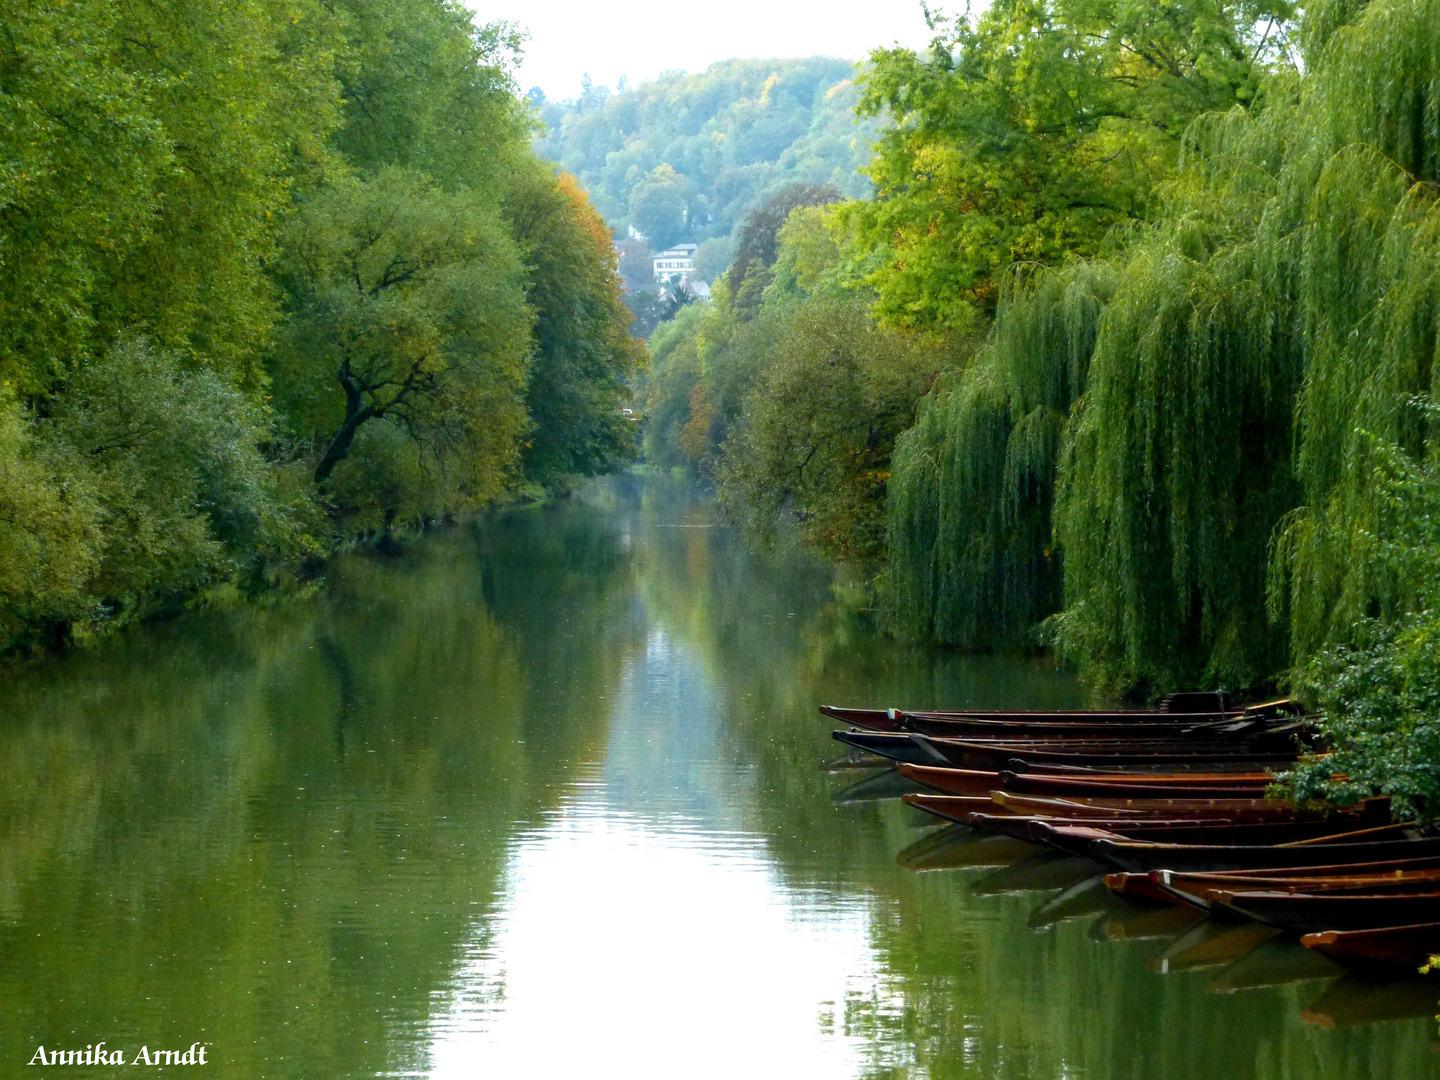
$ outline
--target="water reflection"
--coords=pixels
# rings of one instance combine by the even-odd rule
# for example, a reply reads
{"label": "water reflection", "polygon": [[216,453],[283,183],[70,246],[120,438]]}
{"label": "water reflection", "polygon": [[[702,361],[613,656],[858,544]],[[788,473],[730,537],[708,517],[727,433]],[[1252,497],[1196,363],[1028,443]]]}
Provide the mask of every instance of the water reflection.
{"label": "water reflection", "polygon": [[338,565],[321,597],[264,610],[204,613],[6,676],[0,691],[0,1077],[22,1074],[35,1048],[211,1044],[212,1075],[231,1077],[710,1075],[878,1077],[1314,1078],[1432,1076],[1435,986],[1339,979],[1292,943],[1115,902],[1082,864],[956,830],[933,831],[894,798],[893,778],[826,775],[815,764],[835,754],[816,702],[1065,706],[1080,701],[1074,682],[1036,661],[932,654],[883,641],[829,571],[798,555],[749,555],[688,489],[625,477],[570,505],[519,510]]}

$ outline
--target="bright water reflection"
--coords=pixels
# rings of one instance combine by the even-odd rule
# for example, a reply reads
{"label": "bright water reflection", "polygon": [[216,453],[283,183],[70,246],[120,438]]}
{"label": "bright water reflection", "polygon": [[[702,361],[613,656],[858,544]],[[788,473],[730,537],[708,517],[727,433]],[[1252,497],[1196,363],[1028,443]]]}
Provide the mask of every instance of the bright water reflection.
{"label": "bright water reflection", "polygon": [[338,566],[321,598],[267,610],[201,614],[7,676],[0,693],[0,1077],[27,1075],[34,1048],[211,1044],[210,1075],[237,1078],[683,1076],[1292,1080],[1436,1075],[1433,986],[1342,980],[1294,945],[1111,902],[1077,864],[1009,852],[988,842],[933,848],[932,832],[897,802],[834,798],[854,779],[815,768],[836,751],[812,709],[818,701],[1059,707],[1079,701],[1074,682],[1036,662],[926,654],[879,639],[823,568],[804,558],[749,556],[689,491],[621,478],[571,505],[512,512]]}
{"label": "bright water reflection", "polygon": [[696,647],[655,627],[627,671],[612,705],[604,762],[545,827],[517,836],[510,859],[503,907],[459,975],[457,1003],[434,1025],[436,1077],[469,1076],[492,1068],[504,1075],[574,1076],[593,1069],[597,1061],[616,1062],[639,1076],[733,1077],[738,1075],[853,1076],[863,1071],[868,1040],[836,1027],[847,1000],[886,985],[882,967],[869,944],[871,898],[792,888],[767,851],[763,836],[745,830],[742,807],[756,797],[753,768],[724,751],[726,700]]}

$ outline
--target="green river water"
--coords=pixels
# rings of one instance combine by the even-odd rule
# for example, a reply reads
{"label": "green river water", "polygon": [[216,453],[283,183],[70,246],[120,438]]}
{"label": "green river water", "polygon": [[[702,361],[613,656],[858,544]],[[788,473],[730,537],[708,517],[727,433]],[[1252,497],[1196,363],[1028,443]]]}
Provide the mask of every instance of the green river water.
{"label": "green river water", "polygon": [[56,1067],[72,1076],[133,1075],[137,1052],[204,1045],[207,1064],[160,1071],[213,1077],[771,1077],[1094,1078],[1098,1080],[1421,1077],[1438,1074],[1436,983],[1363,983],[1284,940],[1116,902],[1085,882],[1085,865],[997,844],[950,842],[872,779],[816,767],[840,752],[814,707],[820,702],[913,706],[1064,707],[1083,703],[1073,679],[1038,662],[924,653],[884,640],[848,607],[832,573],[805,557],[751,555],[686,488],[624,476],[564,505],[511,511],[337,564],[319,596],[266,608],[196,613],[0,678],[0,1077],[35,1076],[34,1054],[104,1043],[128,1064]]}

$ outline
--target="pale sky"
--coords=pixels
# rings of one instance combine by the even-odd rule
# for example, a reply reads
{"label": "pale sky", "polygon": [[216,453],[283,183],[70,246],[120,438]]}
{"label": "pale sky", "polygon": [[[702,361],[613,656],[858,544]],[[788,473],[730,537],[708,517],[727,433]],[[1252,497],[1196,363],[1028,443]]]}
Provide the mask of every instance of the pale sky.
{"label": "pale sky", "polygon": [[[517,77],[522,92],[538,84],[552,100],[578,95],[582,75],[588,73],[595,83],[614,87],[623,74],[633,85],[668,70],[702,71],[713,62],[734,57],[774,58],[825,55],[861,60],[871,49],[896,44],[922,49],[931,38],[917,0],[679,0],[465,0],[483,22],[506,20],[526,28],[531,36]],[[962,3],[934,5],[949,11],[964,8]]]}

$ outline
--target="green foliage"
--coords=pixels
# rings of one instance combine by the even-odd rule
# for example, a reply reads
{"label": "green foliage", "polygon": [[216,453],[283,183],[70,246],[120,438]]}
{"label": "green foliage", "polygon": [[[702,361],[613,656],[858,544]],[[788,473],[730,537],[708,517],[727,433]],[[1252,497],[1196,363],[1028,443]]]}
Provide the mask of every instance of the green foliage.
{"label": "green foliage", "polygon": [[840,250],[832,228],[832,212],[823,205],[797,207],[791,212],[777,234],[778,250],[772,268],[772,282],[767,288],[767,298],[783,296],[794,297],[843,292],[845,282],[837,273],[840,261]]}
{"label": "green foliage", "polygon": [[[1369,541],[1387,512],[1374,447],[1391,447],[1414,463],[1429,461],[1434,421],[1429,406],[1440,312],[1440,220],[1435,199],[1440,10],[1432,0],[1375,0],[1366,6],[1320,5],[1306,13],[1306,72],[1278,70],[1245,107],[1207,116],[1190,126],[1180,171],[1162,188],[1156,223],[1123,231],[1108,262],[1077,265],[1000,307],[992,348],[933,404],[899,446],[891,521],[891,581],[901,615],[914,628],[968,644],[1020,634],[1055,607],[1053,580],[1006,568],[1017,547],[1013,485],[991,481],[1000,464],[1058,461],[1058,471],[1032,470],[1041,500],[1053,498],[1053,547],[1063,558],[1063,603],[1048,625],[1054,640],[1095,686],[1155,693],[1205,682],[1247,687],[1273,681],[1292,659],[1301,662],[1309,692],[1359,717],[1366,686],[1395,685],[1396,656],[1418,644],[1413,623],[1427,607],[1415,564],[1377,557]],[[1037,458],[1015,450],[1013,371],[1053,352],[1050,371],[1068,370],[1062,354],[1034,338],[1011,351],[998,344],[1067,320],[1067,292],[1082,273],[1108,279],[1092,314],[1054,339],[1089,341],[1066,393],[1055,400]],[[1045,533],[1042,516],[1023,544],[1030,567]],[[1001,581],[1022,583],[1008,596]]]}
{"label": "green foliage", "polygon": [[471,13],[454,0],[342,0],[348,42],[336,68],[344,103],[343,124],[332,142],[350,165],[369,174],[395,164],[425,174],[448,191],[461,187],[497,194],[504,188],[512,169],[524,162],[523,139],[528,135],[529,120],[516,97],[509,67],[521,44],[516,32],[505,24],[475,25]]}
{"label": "green foliage", "polygon": [[[839,200],[839,193],[830,185],[793,184],[786,186],[752,208],[737,230],[735,255],[727,276],[727,285],[738,317],[743,320],[754,317],[773,278],[772,269],[780,253],[780,232],[796,209],[827,206]],[[799,232],[792,234],[792,244],[801,239]],[[810,255],[817,255],[812,242]]]}
{"label": "green foliage", "polygon": [[1331,749],[1330,756],[1297,766],[1285,780],[1296,798],[1323,797],[1343,805],[1374,794],[1391,795],[1396,816],[1432,819],[1440,812],[1440,617],[1440,476],[1434,456],[1418,462],[1397,444],[1378,442],[1362,433],[1374,469],[1370,477],[1377,514],[1353,533],[1352,553],[1396,581],[1406,582],[1410,593],[1404,613],[1386,620],[1364,616],[1351,626],[1344,640],[1315,653],[1296,673],[1295,689],[1319,706],[1322,735]]}
{"label": "green foliage", "polygon": [[237,578],[263,584],[268,563],[313,552],[327,529],[291,476],[274,469],[257,448],[266,435],[265,417],[246,397],[209,370],[185,371],[174,359],[140,342],[129,342],[88,365],[52,403],[48,417],[36,420],[11,406],[5,411],[0,439],[0,642],[7,646],[63,634],[73,622],[123,618],[161,608],[194,593]]}
{"label": "green foliage", "polygon": [[1201,684],[1262,685],[1287,663],[1285,635],[1266,618],[1265,589],[1268,546],[1277,523],[1298,497],[1291,466],[1291,415],[1299,376],[1298,357],[1288,325],[1277,319],[1251,244],[1240,242],[1205,259],[1203,241],[1182,228],[1177,236],[1159,238],[1128,260],[1095,347],[1085,396],[1070,416],[1056,498],[1056,536],[1065,558],[1065,611],[1057,619],[1057,641],[1067,654],[1079,658],[1092,681],[1111,690],[1136,686],[1156,692]]}
{"label": "green foliage", "polygon": [[451,0],[254,0],[218,5],[179,0],[47,5],[21,0],[0,12],[0,650],[48,642],[224,589],[262,587],[352,532],[452,513],[496,498],[527,469],[547,483],[620,464],[633,451],[633,427],[620,412],[639,347],[627,337],[607,232],[574,186],[556,177],[525,145],[535,123],[508,74],[519,40],[506,26],[479,27]]}
{"label": "green foliage", "polygon": [[773,308],[741,332],[763,346],[764,362],[726,444],[718,470],[723,503],[755,535],[768,536],[787,519],[793,519],[803,539],[830,557],[863,565],[877,564],[883,551],[885,497],[893,440],[913,422],[915,408],[940,367],[934,344],[908,339],[873,324],[864,297],[816,298]]}
{"label": "green foliage", "polygon": [[20,0],[0,13],[0,377],[27,395],[42,394],[74,366],[134,329],[242,379],[255,380],[259,351],[274,318],[274,294],[263,268],[272,253],[272,221],[289,203],[288,184],[313,173],[338,118],[331,67],[335,22],[318,3],[268,0],[218,6],[178,0],[147,0],[120,6],[96,0],[57,5]]}
{"label": "green foliage", "polygon": [[729,266],[733,260],[735,252],[735,243],[731,237],[710,237],[698,245],[694,258],[694,277],[708,284],[714,282]]}
{"label": "green foliage", "polygon": [[1215,0],[1118,4],[1112,0],[1017,0],[989,6],[978,18],[931,19],[937,37],[924,57],[904,48],[873,52],[860,105],[864,114],[893,116],[869,168],[877,196],[847,207],[852,272],[876,290],[881,317],[898,324],[965,328],[995,307],[1000,279],[1016,261],[1057,265],[1070,255],[1095,255],[1115,224],[1151,217],[1158,208],[1155,188],[1174,168],[1182,132],[1195,116],[1253,99],[1276,28],[1275,20],[1289,17],[1291,5],[1228,4]]}
{"label": "green foliage", "polygon": [[150,596],[181,596],[230,578],[257,559],[304,550],[303,521],[286,511],[278,478],[257,447],[265,436],[265,419],[259,409],[210,370],[184,371],[174,359],[139,342],[122,344],[79,374],[39,427],[39,434],[69,456],[72,471],[104,510],[100,518],[98,568],[88,587],[109,607],[130,607]]}
{"label": "green foliage", "polygon": [[1115,273],[1108,265],[1080,263],[1059,272],[1040,270],[1017,275],[1005,292],[989,340],[964,369],[950,376],[920,408],[918,420],[896,443],[889,503],[887,592],[894,623],[907,635],[933,638],[971,650],[1028,641],[1035,625],[1059,609],[1062,572],[1052,536],[1053,496],[1060,436],[1070,409],[1084,389],[1102,313],[1115,288]]}
{"label": "green foliage", "polygon": [[884,510],[893,441],[913,420],[915,407],[941,368],[952,361],[956,343],[904,334],[876,326],[869,313],[872,296],[846,290],[838,274],[841,253],[829,227],[833,189],[793,184],[754,208],[742,227],[735,262],[715,283],[709,304],[688,306],[673,321],[659,325],[650,340],[653,366],[644,385],[646,461],[670,467],[686,466],[716,481],[726,511],[756,539],[767,540],[788,529],[828,556],[872,569],[882,559]]}
{"label": "green foliage", "polygon": [[628,201],[629,222],[645,237],[652,250],[659,251],[666,250],[682,240],[690,231],[690,202],[693,197],[692,184],[669,165],[662,163],[634,185]]}
{"label": "green foliage", "polygon": [[[273,363],[277,398],[302,438],[323,447],[314,474],[320,485],[346,457],[361,426],[373,422],[394,425],[410,437],[435,468],[409,472],[413,477],[427,476],[435,491],[429,501],[414,492],[399,502],[432,513],[494,497],[501,489],[513,464],[526,423],[523,399],[531,317],[525,305],[522,270],[509,237],[493,207],[473,192],[444,193],[416,174],[391,166],[371,180],[338,182],[309,200],[296,216],[287,240],[291,317]],[[386,472],[387,487],[396,483],[400,473]]]}
{"label": "green foliage", "polygon": [[[1287,648],[1299,661],[1355,632],[1374,641],[1366,616],[1390,626],[1415,608],[1415,580],[1365,556],[1362,538],[1378,517],[1372,439],[1423,460],[1432,437],[1429,413],[1413,404],[1431,388],[1437,320],[1437,216],[1433,191],[1436,136],[1419,118],[1435,115],[1437,6],[1427,0],[1376,0],[1329,34],[1290,100],[1278,84],[1270,109],[1201,131],[1203,163],[1177,209],[1177,224],[1132,259],[1133,281],[1097,350],[1090,399],[1074,428],[1072,494],[1059,528],[1067,559],[1067,606],[1060,637],[1074,652],[1098,654],[1106,680],[1169,684],[1202,675],[1239,683],[1262,680],[1282,668]],[[1271,612],[1282,624],[1266,628],[1259,602],[1268,545],[1273,541]],[[1188,608],[1192,640],[1163,634]],[[1217,215],[1213,229],[1187,228],[1185,213]],[[1194,372],[1176,385],[1176,357]],[[1158,591],[1144,599],[1142,579]]]}
{"label": "green foliage", "polygon": [[[876,126],[853,115],[858,95],[850,62],[822,57],[790,60],[729,60],[696,74],[671,73],[631,89],[590,88],[577,100],[560,103],[538,101],[547,128],[536,149],[576,176],[606,220],[622,235],[631,224],[647,236],[657,250],[682,237],[674,215],[682,200],[690,221],[684,237],[695,241],[729,235],[756,202],[788,183],[832,184],[848,197],[864,196],[870,187],[858,168],[866,162]],[[679,199],[671,199],[658,232],[662,215],[646,216],[672,184]]]}
{"label": "green foliage", "polygon": [[646,361],[643,344],[630,336],[631,313],[624,305],[610,232],[571,176],[563,174],[557,179],[537,163],[525,184],[515,181],[506,207],[529,268],[527,298],[535,313],[534,350],[525,396],[532,426],[522,456],[526,476],[545,486],[559,485],[567,478],[612,471],[632,461],[638,453],[637,424],[631,411],[631,381]]}
{"label": "green foliage", "polygon": [[688,426],[692,430],[691,447],[696,445],[693,433],[701,423],[708,437],[708,415],[704,415],[692,426],[692,402],[698,413],[704,410],[705,394],[702,379],[703,367],[700,355],[700,336],[702,329],[715,323],[717,316],[709,305],[691,304],[681,309],[672,320],[658,324],[648,341],[651,357],[650,371],[641,385],[640,397],[644,403],[643,456],[646,462],[668,468],[690,467],[709,449],[702,439],[699,451],[692,459],[681,440]]}
{"label": "green foliage", "polygon": [[0,646],[8,646],[28,635],[89,613],[94,603],[85,586],[96,569],[99,509],[88,492],[67,481],[64,455],[37,439],[32,419],[9,398],[0,406]]}

